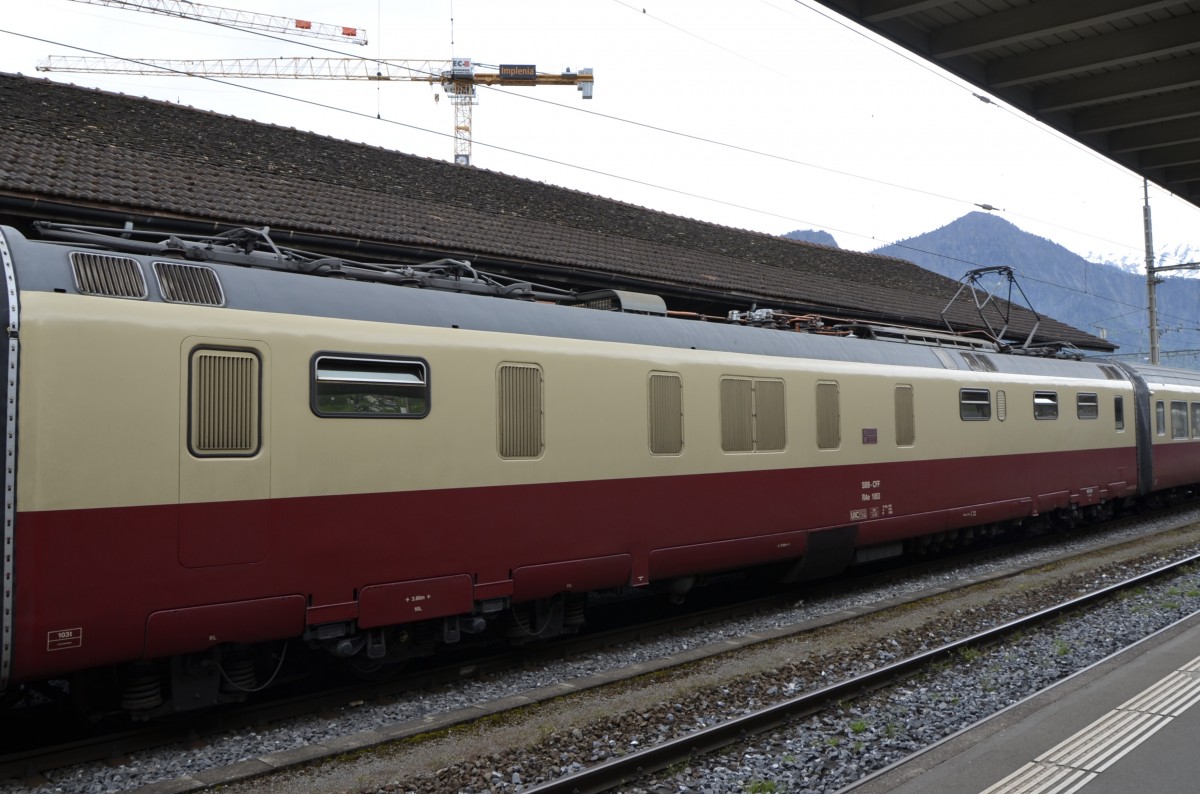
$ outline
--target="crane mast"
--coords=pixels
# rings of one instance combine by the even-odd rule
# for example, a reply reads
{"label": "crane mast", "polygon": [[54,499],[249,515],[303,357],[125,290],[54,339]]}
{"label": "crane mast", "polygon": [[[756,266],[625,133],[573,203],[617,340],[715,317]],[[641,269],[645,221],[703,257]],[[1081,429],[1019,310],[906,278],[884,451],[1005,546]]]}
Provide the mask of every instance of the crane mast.
{"label": "crane mast", "polygon": [[207,22],[244,30],[268,32],[347,42],[360,45],[367,45],[366,31],[360,28],[343,26],[206,5],[185,0],[73,0],[77,2],[122,9],[139,11]]}
{"label": "crane mast", "polygon": [[37,71],[78,72],[173,76],[331,80],[406,81],[441,85],[455,109],[454,140],[454,162],[469,166],[471,157],[471,109],[477,102],[476,85],[500,86],[575,85],[584,99],[592,99],[594,82],[592,69],[539,74],[533,65],[519,64],[478,68],[469,57],[446,60],[417,60],[345,58],[253,58],[178,60],[147,59],[143,60],[95,57],[50,56],[37,64]]}

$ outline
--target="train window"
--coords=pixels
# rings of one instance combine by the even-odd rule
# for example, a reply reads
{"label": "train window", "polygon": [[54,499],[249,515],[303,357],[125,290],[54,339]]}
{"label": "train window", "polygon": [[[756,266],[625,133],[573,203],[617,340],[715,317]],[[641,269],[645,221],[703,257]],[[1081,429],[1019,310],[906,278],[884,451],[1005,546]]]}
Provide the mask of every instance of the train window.
{"label": "train window", "polygon": [[536,458],[541,456],[544,450],[544,418],[543,399],[544,381],[541,368],[533,364],[502,364],[497,371],[498,389],[498,451],[502,458]]}
{"label": "train window", "polygon": [[1194,402],[1190,404],[1191,412],[1191,424],[1192,436],[1193,438],[1200,437],[1200,403]]}
{"label": "train window", "polygon": [[935,347],[936,348],[931,348],[931,352],[939,359],[945,368],[950,369],[959,369],[958,365],[955,360],[951,357],[949,353],[940,349]]}
{"label": "train window", "polygon": [[649,383],[649,446],[652,454],[680,454],[683,446],[683,414],[681,377],[677,374],[655,372],[650,374]]}
{"label": "train window", "polygon": [[1077,418],[1087,420],[1098,419],[1099,411],[1098,395],[1094,393],[1081,393],[1077,395]]}
{"label": "train window", "polygon": [[189,449],[196,457],[244,457],[256,454],[260,446],[261,389],[260,378],[260,362],[257,354],[251,351],[201,348],[191,352],[189,371]]}
{"label": "train window", "polygon": [[913,446],[915,442],[915,419],[913,389],[912,385],[897,385],[894,389],[896,446]]}
{"label": "train window", "polygon": [[428,414],[430,391],[427,364],[421,359],[317,354],[313,359],[310,403],[312,411],[320,416],[331,417],[383,418],[422,418]]}
{"label": "train window", "polygon": [[1159,436],[1166,436],[1166,422],[1165,405],[1163,401],[1156,401],[1156,434]]}
{"label": "train window", "polygon": [[1171,401],[1171,437],[1174,439],[1185,439],[1189,436],[1187,403],[1183,401]]}
{"label": "train window", "polygon": [[1052,420],[1058,418],[1058,402],[1057,393],[1051,392],[1038,391],[1034,393],[1034,418],[1040,420]]}
{"label": "train window", "polygon": [[1124,405],[1122,396],[1114,396],[1114,413],[1115,429],[1119,432],[1125,431]]}
{"label": "train window", "polygon": [[819,449],[837,449],[840,445],[840,404],[839,385],[834,382],[817,383],[816,405],[817,443]]}
{"label": "train window", "polygon": [[723,452],[774,451],[784,449],[786,442],[784,384],[779,380],[726,377],[720,381],[721,440]]}
{"label": "train window", "polygon": [[966,352],[961,352],[960,355],[968,365],[970,369],[978,371],[988,371],[993,372],[997,371],[995,364],[986,355]]}
{"label": "train window", "polygon": [[991,398],[990,391],[986,389],[965,389],[960,389],[960,419],[968,421],[988,420],[991,416]]}

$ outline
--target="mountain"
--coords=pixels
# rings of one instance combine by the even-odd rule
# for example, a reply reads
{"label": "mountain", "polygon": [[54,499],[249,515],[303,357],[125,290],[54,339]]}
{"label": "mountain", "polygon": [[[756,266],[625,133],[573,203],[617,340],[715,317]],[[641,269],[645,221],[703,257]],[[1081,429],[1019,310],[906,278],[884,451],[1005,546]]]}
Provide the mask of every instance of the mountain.
{"label": "mountain", "polygon": [[[1106,339],[1120,346],[1118,355],[1148,354],[1146,276],[1113,265],[1091,262],[1055,242],[1024,231],[995,215],[974,211],[938,229],[876,250],[875,253],[906,259],[935,272],[960,281],[968,270],[1001,265],[1011,266],[1027,301],[1014,289],[1012,300],[1045,315]],[[1200,281],[1169,276],[1157,288],[1162,363],[1200,369],[1200,356],[1181,352],[1200,350],[1200,318],[1196,318],[1200,300]],[[998,278],[993,275],[982,278],[978,284],[1008,298],[1007,285],[997,290]]]}
{"label": "mountain", "polygon": [[783,235],[785,238],[822,245],[834,248],[839,248],[835,239],[829,232],[822,230],[796,230]]}
{"label": "mountain", "polygon": [[[1161,244],[1155,247],[1155,265],[1159,267],[1200,262],[1200,248],[1193,244]],[[1145,274],[1145,253],[1132,253],[1118,255],[1110,253],[1089,252],[1082,255],[1086,260],[1113,266],[1132,273]],[[1200,278],[1200,271],[1179,271],[1177,275],[1188,278]]]}

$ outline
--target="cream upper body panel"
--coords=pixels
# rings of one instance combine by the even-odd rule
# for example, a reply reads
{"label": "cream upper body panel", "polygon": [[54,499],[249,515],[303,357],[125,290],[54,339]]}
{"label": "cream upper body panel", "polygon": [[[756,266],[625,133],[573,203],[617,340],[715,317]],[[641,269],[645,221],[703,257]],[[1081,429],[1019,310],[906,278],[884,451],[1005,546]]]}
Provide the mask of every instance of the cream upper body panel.
{"label": "cream upper body panel", "polygon": [[[1113,435],[1112,397],[1130,394],[1128,381],[1062,378],[871,364],[380,322],[36,292],[23,294],[19,501],[22,511],[166,504],[180,500],[257,498],[259,491],[223,485],[221,493],[205,493],[192,486],[186,447],[188,356],[197,343],[252,350],[263,359],[262,457],[269,457],[269,495],[274,498],[563,482],[933,459],[988,454],[1099,448],[1125,442]],[[428,363],[430,411],[423,419],[320,417],[309,406],[313,356],[319,353],[410,357]],[[726,453],[721,448],[720,381],[727,377],[782,379],[786,444],[778,452]],[[537,365],[543,381],[543,452],[535,458],[503,459],[497,448],[497,368],[506,363]],[[651,455],[647,441],[647,382],[651,372],[678,373],[682,384],[683,445],[679,454]],[[816,448],[815,394],[818,382],[837,383],[841,441],[835,449]],[[1006,421],[964,422],[958,417],[961,387],[1006,391]],[[897,446],[893,389],[910,385],[914,399],[915,443]],[[1061,394],[1062,418],[1057,422],[1032,421],[1034,392],[1048,390]],[[1099,393],[1100,418],[1083,424],[1074,419],[1075,394]],[[202,467],[235,466],[237,461],[209,460]]]}

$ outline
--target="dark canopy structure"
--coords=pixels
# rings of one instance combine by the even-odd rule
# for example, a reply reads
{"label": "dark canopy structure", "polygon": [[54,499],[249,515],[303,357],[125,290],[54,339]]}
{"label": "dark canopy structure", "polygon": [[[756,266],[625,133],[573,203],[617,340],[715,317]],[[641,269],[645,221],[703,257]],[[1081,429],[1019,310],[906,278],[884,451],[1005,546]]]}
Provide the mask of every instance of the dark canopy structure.
{"label": "dark canopy structure", "polygon": [[851,20],[900,45],[1192,203],[1200,206],[1200,2],[1173,0],[817,0]]}

